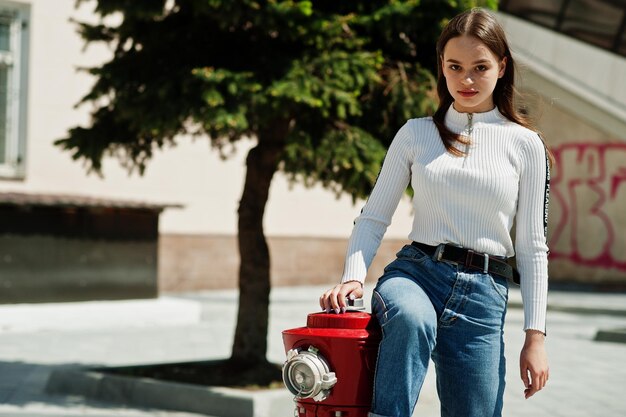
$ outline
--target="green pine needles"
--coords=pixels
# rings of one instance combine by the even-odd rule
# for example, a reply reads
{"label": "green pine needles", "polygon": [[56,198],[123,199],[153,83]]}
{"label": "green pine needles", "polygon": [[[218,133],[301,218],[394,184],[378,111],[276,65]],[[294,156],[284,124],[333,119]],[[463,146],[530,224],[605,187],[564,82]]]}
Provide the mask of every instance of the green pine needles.
{"label": "green pine needles", "polygon": [[155,150],[176,142],[176,136],[183,133],[206,134],[217,149],[245,137],[260,138],[258,133],[280,120],[290,120],[290,129],[279,145],[284,148],[279,166],[291,179],[309,185],[319,182],[336,192],[363,198],[368,194],[375,180],[387,147],[398,128],[409,118],[431,114],[437,104],[434,90],[435,40],[445,21],[461,10],[486,2],[470,1],[292,1],[148,0],[139,2],[128,0],[98,0],[95,11],[102,17],[121,15],[122,19],[103,20],[98,24],[79,23],[79,31],[87,42],[107,42],[115,49],[111,61],[88,70],[98,81],[81,102],[95,105],[91,125],[73,127],[67,137],[54,142],[88,164],[89,171],[100,173],[102,157],[115,156],[129,169],[142,173]]}

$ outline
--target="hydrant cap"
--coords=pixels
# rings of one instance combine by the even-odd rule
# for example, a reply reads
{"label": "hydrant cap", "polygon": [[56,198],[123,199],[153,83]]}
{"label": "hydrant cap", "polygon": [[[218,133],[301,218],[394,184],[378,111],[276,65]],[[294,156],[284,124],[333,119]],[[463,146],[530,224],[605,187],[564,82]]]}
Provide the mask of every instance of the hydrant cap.
{"label": "hydrant cap", "polygon": [[283,366],[283,381],[288,390],[298,398],[312,398],[316,401],[322,401],[328,397],[330,389],[336,384],[337,380],[335,373],[330,371],[328,364],[324,358],[318,354],[318,350],[311,345],[308,350],[294,349],[290,350],[287,355],[287,360]]}

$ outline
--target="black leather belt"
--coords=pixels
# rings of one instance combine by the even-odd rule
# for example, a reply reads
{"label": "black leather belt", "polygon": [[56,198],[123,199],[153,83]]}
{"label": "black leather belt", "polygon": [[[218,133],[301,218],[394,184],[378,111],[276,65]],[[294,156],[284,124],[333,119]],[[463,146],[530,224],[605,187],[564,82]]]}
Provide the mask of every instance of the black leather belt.
{"label": "black leather belt", "polygon": [[473,251],[473,250],[445,244],[441,244],[437,246],[432,246],[417,242],[412,242],[412,245],[420,249],[437,261],[447,261],[463,265],[468,268],[481,270],[486,273],[496,274],[514,282],[518,285],[520,282],[519,272],[504,260],[490,255]]}

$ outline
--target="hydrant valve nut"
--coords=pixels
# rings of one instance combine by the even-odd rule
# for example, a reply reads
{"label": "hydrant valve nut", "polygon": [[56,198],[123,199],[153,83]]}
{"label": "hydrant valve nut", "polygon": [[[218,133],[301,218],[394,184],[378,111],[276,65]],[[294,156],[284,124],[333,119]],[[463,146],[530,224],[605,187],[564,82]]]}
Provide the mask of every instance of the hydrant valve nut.
{"label": "hydrant valve nut", "polygon": [[337,379],[334,372],[330,372],[322,376],[322,388],[325,389],[329,389],[333,387],[336,383]]}

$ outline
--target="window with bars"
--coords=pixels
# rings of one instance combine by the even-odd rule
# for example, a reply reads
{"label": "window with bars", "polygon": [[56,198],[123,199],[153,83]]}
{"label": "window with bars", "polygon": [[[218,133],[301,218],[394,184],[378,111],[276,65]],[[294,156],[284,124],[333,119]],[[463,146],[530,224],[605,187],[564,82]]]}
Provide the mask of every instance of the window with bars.
{"label": "window with bars", "polygon": [[24,47],[24,34],[26,26],[26,21],[23,10],[13,9],[0,3],[0,178],[12,178],[24,176],[24,115],[22,110],[25,98],[23,96],[25,89],[22,84],[23,79],[22,75],[25,70],[23,63]]}

